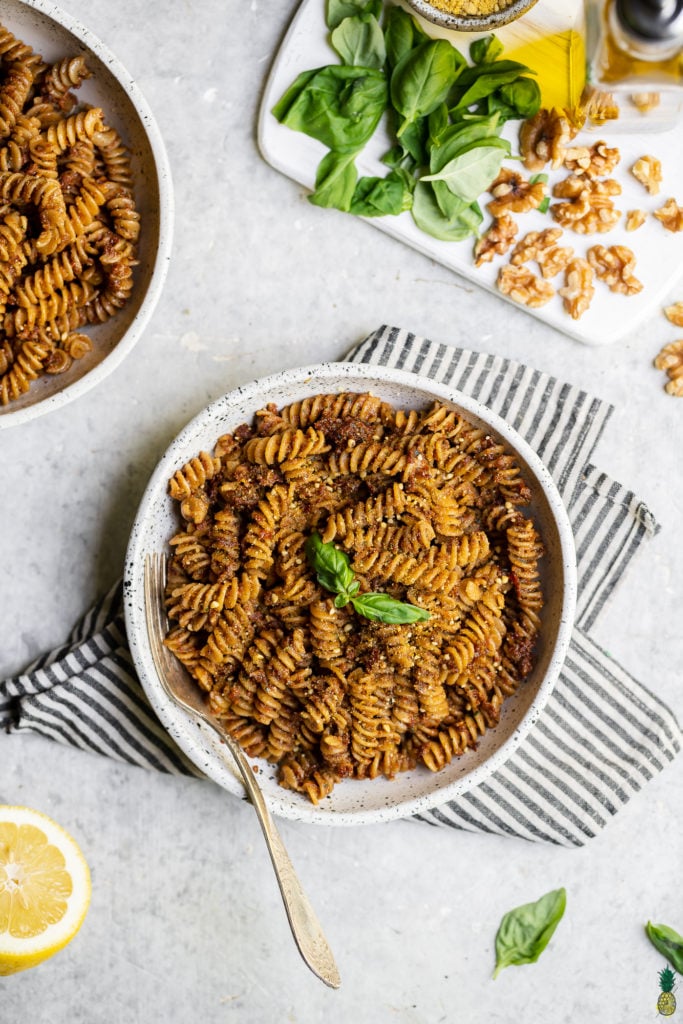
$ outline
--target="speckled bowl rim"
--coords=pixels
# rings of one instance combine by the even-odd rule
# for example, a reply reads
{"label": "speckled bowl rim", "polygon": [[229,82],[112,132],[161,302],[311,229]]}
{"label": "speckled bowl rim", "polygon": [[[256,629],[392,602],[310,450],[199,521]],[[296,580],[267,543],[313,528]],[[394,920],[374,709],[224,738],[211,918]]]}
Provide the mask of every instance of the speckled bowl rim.
{"label": "speckled bowl rim", "polygon": [[[364,390],[372,391],[373,383],[395,385],[445,401],[487,424],[509,449],[516,450],[534,474],[546,500],[557,529],[564,586],[555,642],[545,674],[525,715],[510,736],[486,760],[450,784],[429,793],[394,801],[368,810],[361,806],[352,811],[327,810],[288,790],[263,794],[273,814],[306,823],[341,826],[371,824],[412,816],[460,796],[489,777],[514,753],[539,717],[555,685],[569,648],[576,606],[577,576],[574,538],[567,512],[551,475],[529,444],[502,418],[472,398],[448,386],[404,370],[346,362],[317,364],[286,370],[246,384],[221,397],[199,412],[171,443],[152,474],[138,508],[126,554],[124,576],[124,613],[132,659],[143,687],[162,724],[184,752],[205,775],[234,794],[245,797],[242,785],[226,751],[207,755],[207,744],[215,734],[207,728],[203,737],[195,724],[163,694],[151,656],[144,614],[144,558],[150,552],[143,537],[150,524],[155,502],[167,495],[167,483],[173,472],[197,451],[196,433],[212,422],[220,423],[215,436],[239,425],[235,418],[229,426],[229,411],[245,404],[254,412],[263,405],[263,392],[276,388],[284,405],[294,389],[312,380],[309,395],[325,391],[326,381],[343,376],[354,379],[354,389],[362,380]],[[338,785],[357,785],[352,779]],[[264,762],[251,758],[255,767]]]}
{"label": "speckled bowl rim", "polygon": [[0,415],[0,429],[14,427],[62,407],[91,390],[119,366],[140,338],[157,304],[165,282],[171,253],[174,215],[174,202],[171,171],[164,142],[153,113],[133,78],[118,59],[103,42],[79,21],[64,11],[50,0],[13,0],[19,5],[33,9],[50,19],[75,36],[104,63],[134,106],[144,128],[154,158],[159,196],[159,226],[156,261],[144,298],[130,325],[108,355],[81,378],[57,392],[31,405]]}
{"label": "speckled bowl rim", "polygon": [[473,17],[459,16],[442,10],[425,0],[405,0],[414,11],[427,20],[444,28],[454,30],[474,33],[478,32],[493,31],[508,24],[529,11],[539,0],[516,0],[507,8],[503,11],[481,17]]}

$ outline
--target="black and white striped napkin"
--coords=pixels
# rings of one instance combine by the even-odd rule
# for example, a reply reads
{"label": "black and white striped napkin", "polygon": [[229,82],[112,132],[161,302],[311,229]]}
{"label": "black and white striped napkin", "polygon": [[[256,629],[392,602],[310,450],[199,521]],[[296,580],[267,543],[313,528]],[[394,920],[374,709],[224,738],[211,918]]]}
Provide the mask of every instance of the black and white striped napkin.
{"label": "black and white striped napkin", "polygon": [[[487,780],[457,799],[415,817],[424,822],[464,830],[514,836],[568,846],[580,846],[596,834],[624,804],[680,750],[681,733],[674,715],[659,699],[608,655],[591,637],[591,629],[638,549],[660,529],[649,510],[635,495],[590,464],[589,458],[612,412],[612,407],[574,386],[508,359],[439,344],[386,325],[362,342],[346,357],[352,361],[405,369],[455,387],[497,412],[525,437],[550,470],[568,509],[576,543],[579,578],[577,615],[569,652],[559,679],[538,722],[510,759]],[[126,762],[171,773],[200,774],[168,737],[152,710],[137,679],[126,640],[120,583],[115,586],[78,624],[65,645],[36,661],[20,675],[0,683],[0,723],[8,733],[29,729],[50,738]]]}

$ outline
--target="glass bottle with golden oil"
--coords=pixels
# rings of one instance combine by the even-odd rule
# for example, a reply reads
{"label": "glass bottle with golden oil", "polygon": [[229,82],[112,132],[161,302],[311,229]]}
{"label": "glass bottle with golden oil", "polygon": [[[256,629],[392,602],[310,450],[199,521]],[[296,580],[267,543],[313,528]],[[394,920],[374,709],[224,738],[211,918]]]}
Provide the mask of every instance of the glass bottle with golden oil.
{"label": "glass bottle with golden oil", "polygon": [[584,97],[584,106],[588,124],[601,126],[608,122],[610,131],[644,132],[670,130],[683,118],[683,0],[588,0],[586,21],[587,39],[587,85]]}

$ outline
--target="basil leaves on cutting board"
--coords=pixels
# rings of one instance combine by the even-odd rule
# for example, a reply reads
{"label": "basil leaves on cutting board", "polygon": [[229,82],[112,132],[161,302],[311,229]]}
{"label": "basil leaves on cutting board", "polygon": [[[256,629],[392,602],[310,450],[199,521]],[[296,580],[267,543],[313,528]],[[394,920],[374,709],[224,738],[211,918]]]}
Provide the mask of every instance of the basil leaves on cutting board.
{"label": "basil leaves on cutting board", "polygon": [[[477,234],[484,217],[477,201],[498,175],[503,159],[511,155],[510,144],[500,135],[507,120],[528,118],[539,110],[541,99],[533,70],[518,62],[500,59],[503,47],[494,34],[476,40],[469,46],[469,60],[447,40],[428,37],[416,20],[401,7],[378,0],[327,0],[325,11],[329,42],[341,62],[301,73],[271,111],[281,124],[319,140],[329,150],[318,165],[311,203],[366,217],[396,216],[409,209],[418,228],[436,238],[455,242]],[[359,176],[356,161],[383,120],[393,143],[382,158],[387,173],[376,176]]]}

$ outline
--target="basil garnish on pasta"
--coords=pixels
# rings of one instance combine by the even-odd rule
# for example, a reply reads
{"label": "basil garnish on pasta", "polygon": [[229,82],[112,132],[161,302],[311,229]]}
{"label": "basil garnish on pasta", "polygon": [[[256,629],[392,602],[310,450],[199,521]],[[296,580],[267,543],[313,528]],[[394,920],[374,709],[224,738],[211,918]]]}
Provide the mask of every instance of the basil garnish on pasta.
{"label": "basil garnish on pasta", "polygon": [[324,543],[318,533],[313,533],[308,539],[305,546],[306,555],[320,585],[336,595],[334,603],[337,608],[341,608],[350,603],[358,614],[372,620],[388,624],[405,624],[430,619],[430,612],[411,604],[399,601],[384,593],[359,593],[360,585],[354,576],[349,557],[331,543]]}

